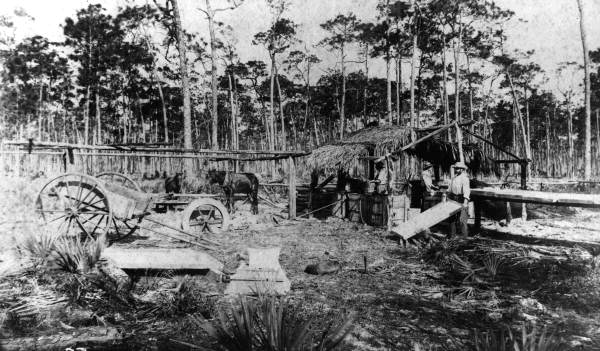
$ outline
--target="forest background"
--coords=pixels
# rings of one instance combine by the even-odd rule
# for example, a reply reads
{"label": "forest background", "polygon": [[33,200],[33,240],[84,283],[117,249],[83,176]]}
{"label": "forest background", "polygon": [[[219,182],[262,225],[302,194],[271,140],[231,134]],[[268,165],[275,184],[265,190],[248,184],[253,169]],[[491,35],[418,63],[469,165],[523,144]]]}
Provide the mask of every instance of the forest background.
{"label": "forest background", "polygon": [[592,177],[598,170],[600,130],[600,41],[598,24],[590,20],[600,15],[600,6],[591,0],[517,1],[452,0],[372,1],[204,0],[106,1],[101,4],[70,0],[58,6],[29,1],[6,5],[0,20],[0,63],[2,67],[0,99],[0,128],[3,140],[30,138],[38,140],[90,144],[125,143],[164,143],[177,146],[218,149],[309,150],[371,124],[417,127],[473,119],[473,130],[535,162],[533,169],[539,175]]}

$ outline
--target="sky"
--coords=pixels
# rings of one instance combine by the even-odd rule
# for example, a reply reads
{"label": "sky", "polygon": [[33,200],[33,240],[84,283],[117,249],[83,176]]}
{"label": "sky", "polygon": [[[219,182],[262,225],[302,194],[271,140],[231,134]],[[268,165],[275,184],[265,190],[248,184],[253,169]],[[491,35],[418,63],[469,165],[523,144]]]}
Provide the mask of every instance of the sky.
{"label": "sky", "polygon": [[[579,25],[579,13],[577,7],[577,0],[496,0],[496,4],[503,8],[508,8],[515,12],[515,18],[506,24],[507,42],[509,51],[516,49],[523,51],[534,50],[533,60],[552,76],[560,62],[568,61],[583,62]],[[74,16],[77,10],[90,4],[99,2],[110,11],[116,11],[117,7],[126,5],[130,0],[106,0],[102,1],[74,0],[49,1],[44,0],[2,0],[3,5],[0,14],[10,14],[14,8],[21,7],[35,19],[19,19],[16,23],[16,34],[18,38],[39,34],[54,40],[62,40],[62,30],[61,25],[66,17]],[[333,63],[334,57],[325,53],[325,49],[320,47],[312,48],[326,34],[318,25],[340,13],[352,12],[363,21],[374,20],[377,14],[375,8],[377,0],[292,0],[292,5],[287,15],[300,25],[299,38],[320,57],[331,57],[323,63],[324,68]],[[270,15],[264,0],[246,0],[244,4],[235,10],[219,12],[216,19],[232,26],[237,40],[237,48],[242,60],[255,59],[267,60],[266,52],[263,48],[252,45],[252,38],[255,33],[266,30],[270,22]],[[206,20],[198,8],[206,5],[204,0],[179,0],[184,26],[189,30],[197,32],[202,36],[208,37]],[[586,25],[590,50],[600,47],[600,19],[600,0],[582,0],[586,13]],[[385,74],[385,66],[380,62],[375,62],[370,72],[381,77]],[[227,0],[211,0],[212,8],[222,8]],[[145,0],[134,0],[138,3],[145,3]]]}

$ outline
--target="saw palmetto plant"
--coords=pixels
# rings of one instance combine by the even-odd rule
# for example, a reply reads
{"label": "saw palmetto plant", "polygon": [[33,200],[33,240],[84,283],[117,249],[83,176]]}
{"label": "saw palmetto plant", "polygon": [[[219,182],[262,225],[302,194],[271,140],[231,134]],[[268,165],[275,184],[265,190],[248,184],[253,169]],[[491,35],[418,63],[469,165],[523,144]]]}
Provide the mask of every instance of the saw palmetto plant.
{"label": "saw palmetto plant", "polygon": [[57,236],[44,232],[37,234],[32,234],[24,236],[22,240],[17,244],[16,249],[20,256],[26,258],[31,264],[35,268],[43,266],[47,263],[55,249],[55,244],[57,240]]}
{"label": "saw palmetto plant", "polygon": [[546,325],[539,333],[535,323],[530,326],[522,325],[520,335],[513,334],[511,330],[507,328],[503,328],[498,332],[483,332],[475,331],[474,338],[475,349],[478,351],[561,351],[567,349],[566,345],[553,334],[548,334]]}
{"label": "saw palmetto plant", "polygon": [[56,262],[60,268],[68,272],[75,273],[86,273],[96,265],[100,258],[102,251],[106,245],[104,241],[100,239],[89,238],[84,241],[72,238],[60,237],[55,244],[55,250],[57,257]]}
{"label": "saw palmetto plant", "polygon": [[221,349],[229,351],[255,350],[276,351],[331,350],[339,345],[352,329],[354,320],[354,314],[347,315],[341,322],[334,326],[332,322],[328,328],[321,330],[313,329],[313,319],[304,320],[293,317],[287,302],[272,295],[264,295],[254,299],[246,297],[239,297],[228,311],[220,311],[214,320],[210,321],[198,316],[195,320],[201,328],[220,345]]}

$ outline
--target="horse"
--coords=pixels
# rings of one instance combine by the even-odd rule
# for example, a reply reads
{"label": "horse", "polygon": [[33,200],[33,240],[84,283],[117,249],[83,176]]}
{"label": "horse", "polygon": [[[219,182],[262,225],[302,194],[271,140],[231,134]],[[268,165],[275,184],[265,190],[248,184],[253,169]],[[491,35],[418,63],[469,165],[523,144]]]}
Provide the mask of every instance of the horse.
{"label": "horse", "polygon": [[259,181],[255,174],[251,173],[236,173],[224,171],[218,171],[213,169],[208,171],[207,178],[209,184],[217,184],[221,185],[226,197],[226,205],[229,211],[233,213],[234,207],[234,193],[246,193],[251,202],[251,210],[253,214],[258,214],[258,193]]}
{"label": "horse", "polygon": [[183,181],[185,177],[185,172],[179,172],[172,176],[166,177],[165,182],[165,191],[168,193],[182,193],[182,187]]}

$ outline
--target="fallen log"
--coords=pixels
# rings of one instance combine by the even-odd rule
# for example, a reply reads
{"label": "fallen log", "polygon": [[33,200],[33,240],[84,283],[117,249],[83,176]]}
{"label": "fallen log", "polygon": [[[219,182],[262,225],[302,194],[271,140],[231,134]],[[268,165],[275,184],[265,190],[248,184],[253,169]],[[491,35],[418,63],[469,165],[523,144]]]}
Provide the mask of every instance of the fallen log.
{"label": "fallen log", "polygon": [[7,351],[42,350],[59,350],[83,348],[85,349],[108,348],[120,345],[123,341],[123,336],[115,327],[87,327],[51,335],[5,339],[0,340],[0,350]]}

